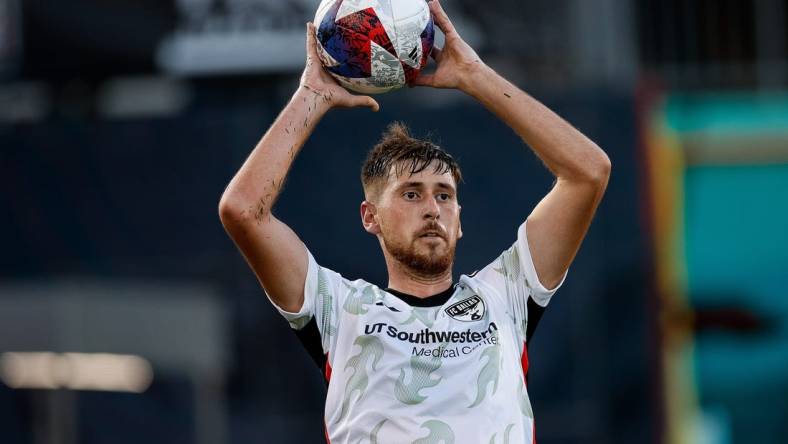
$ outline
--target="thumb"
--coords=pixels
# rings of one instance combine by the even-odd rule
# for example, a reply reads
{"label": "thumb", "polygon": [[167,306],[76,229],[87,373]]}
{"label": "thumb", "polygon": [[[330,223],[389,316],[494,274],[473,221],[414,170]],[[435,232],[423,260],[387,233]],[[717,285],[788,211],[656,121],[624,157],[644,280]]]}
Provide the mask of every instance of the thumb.
{"label": "thumb", "polygon": [[376,100],[369,96],[355,96],[354,101],[354,106],[368,107],[374,112],[378,112],[380,108],[379,104]]}

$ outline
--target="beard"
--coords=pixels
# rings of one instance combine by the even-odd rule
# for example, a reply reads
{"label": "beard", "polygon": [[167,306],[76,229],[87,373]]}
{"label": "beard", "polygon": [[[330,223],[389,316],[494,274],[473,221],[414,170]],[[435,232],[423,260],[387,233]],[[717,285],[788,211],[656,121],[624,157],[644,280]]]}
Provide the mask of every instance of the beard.
{"label": "beard", "polygon": [[444,238],[445,245],[428,245],[425,251],[420,251],[417,243],[421,237],[418,237],[408,244],[389,239],[384,234],[383,239],[383,243],[386,249],[397,261],[416,274],[420,276],[427,277],[438,276],[443,274],[452,267],[455,254],[455,245],[451,244]]}

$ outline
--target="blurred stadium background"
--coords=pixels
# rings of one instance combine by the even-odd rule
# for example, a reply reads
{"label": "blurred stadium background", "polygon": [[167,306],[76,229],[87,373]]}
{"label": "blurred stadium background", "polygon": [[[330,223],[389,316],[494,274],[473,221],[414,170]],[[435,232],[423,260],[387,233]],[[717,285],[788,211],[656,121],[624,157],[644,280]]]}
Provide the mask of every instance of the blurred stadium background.
{"label": "blurred stadium background", "polygon": [[[17,444],[136,443],[322,443],[322,378],[284,321],[272,309],[218,221],[217,204],[225,185],[291,94],[303,64],[303,23],[312,16],[318,0],[0,0],[0,431],[0,442]],[[778,444],[788,437],[788,72],[788,6],[784,0],[499,0],[491,2],[444,0],[460,31],[492,66],[566,117],[608,151],[615,167],[607,195],[565,286],[547,311],[532,346],[530,384],[540,443]],[[452,91],[408,90],[381,96],[381,114],[353,110],[330,113],[297,160],[277,209],[323,263],[349,277],[385,284],[385,268],[376,242],[360,228],[358,166],[388,121],[404,119],[420,134],[431,133],[463,164],[467,182],[461,189],[465,236],[459,246],[456,272],[471,272],[511,244],[515,229],[551,184],[551,178],[505,126],[471,101]]]}

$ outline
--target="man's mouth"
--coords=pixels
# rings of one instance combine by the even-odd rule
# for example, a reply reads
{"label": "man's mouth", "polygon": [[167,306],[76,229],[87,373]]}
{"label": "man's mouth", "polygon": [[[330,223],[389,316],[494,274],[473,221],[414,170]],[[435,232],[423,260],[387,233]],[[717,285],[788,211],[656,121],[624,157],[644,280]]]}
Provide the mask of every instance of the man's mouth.
{"label": "man's mouth", "polygon": [[437,238],[441,238],[442,240],[443,236],[438,232],[431,231],[422,234],[418,237]]}

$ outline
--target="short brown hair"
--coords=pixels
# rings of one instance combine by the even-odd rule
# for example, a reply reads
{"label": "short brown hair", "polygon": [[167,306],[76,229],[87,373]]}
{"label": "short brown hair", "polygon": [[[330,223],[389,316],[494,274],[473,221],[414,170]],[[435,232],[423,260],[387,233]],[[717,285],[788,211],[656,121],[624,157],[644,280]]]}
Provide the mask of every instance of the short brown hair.
{"label": "short brown hair", "polygon": [[406,173],[410,175],[418,174],[433,164],[435,174],[451,173],[457,185],[463,180],[459,165],[453,157],[437,145],[428,140],[424,140],[412,137],[407,126],[401,122],[394,122],[389,125],[379,141],[369,152],[361,170],[361,180],[366,194],[382,179],[386,181],[393,165],[397,177]]}

